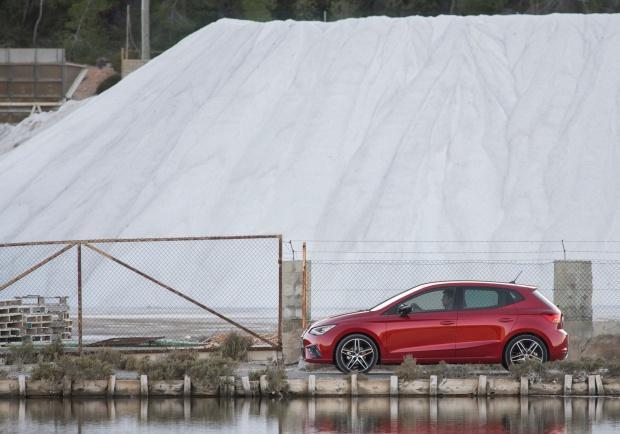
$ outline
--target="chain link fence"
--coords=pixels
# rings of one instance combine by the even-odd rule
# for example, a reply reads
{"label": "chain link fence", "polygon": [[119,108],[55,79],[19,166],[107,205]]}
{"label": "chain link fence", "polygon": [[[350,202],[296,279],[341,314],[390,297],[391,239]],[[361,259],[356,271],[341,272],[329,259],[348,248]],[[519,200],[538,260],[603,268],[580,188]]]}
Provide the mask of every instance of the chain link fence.
{"label": "chain link fence", "polygon": [[[477,260],[473,261],[427,260],[360,260],[356,261],[312,260],[311,265],[311,314],[313,320],[340,313],[368,309],[398,293],[423,283],[448,280],[477,280],[509,282],[518,276],[517,283],[536,286],[543,295],[560,306],[571,320],[620,320],[620,261],[598,261],[584,263],[591,266],[591,275],[583,271],[584,261],[568,261],[563,272],[569,275],[564,280],[557,278],[556,261],[497,261]],[[591,306],[589,313],[586,306]]]}
{"label": "chain link fence", "polygon": [[103,344],[214,347],[225,333],[234,331],[251,336],[257,345],[280,347],[281,236],[245,236],[128,240],[103,240],[13,244],[0,247],[0,347],[27,340],[42,342],[52,340],[64,327],[65,341],[76,345]]}

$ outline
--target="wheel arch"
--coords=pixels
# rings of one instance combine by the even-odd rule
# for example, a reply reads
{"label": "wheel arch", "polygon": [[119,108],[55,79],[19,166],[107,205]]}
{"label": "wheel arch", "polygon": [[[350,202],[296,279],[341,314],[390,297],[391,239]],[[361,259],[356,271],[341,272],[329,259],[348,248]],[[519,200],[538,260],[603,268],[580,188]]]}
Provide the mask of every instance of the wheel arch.
{"label": "wheel arch", "polygon": [[505,358],[506,354],[506,350],[509,344],[516,338],[529,335],[533,336],[541,340],[544,346],[547,353],[547,358],[550,359],[550,346],[548,341],[546,337],[542,334],[537,331],[524,330],[520,330],[508,336],[505,343],[502,348],[501,357],[502,363],[505,364],[507,362]]}

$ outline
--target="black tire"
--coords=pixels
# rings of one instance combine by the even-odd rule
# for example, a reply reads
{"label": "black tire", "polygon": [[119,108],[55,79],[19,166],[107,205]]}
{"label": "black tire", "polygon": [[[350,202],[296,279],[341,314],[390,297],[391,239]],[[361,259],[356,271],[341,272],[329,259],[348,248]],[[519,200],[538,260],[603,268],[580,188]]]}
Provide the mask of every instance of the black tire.
{"label": "black tire", "polygon": [[337,345],[335,355],[335,360],[337,368],[342,372],[347,373],[355,371],[361,373],[369,372],[377,363],[379,359],[379,352],[377,346],[372,339],[365,335],[359,334],[353,334],[344,337]]}
{"label": "black tire", "polygon": [[510,369],[510,366],[525,360],[538,360],[542,363],[548,362],[548,351],[545,343],[539,337],[529,334],[515,336],[505,347],[502,359],[502,364],[506,369]]}

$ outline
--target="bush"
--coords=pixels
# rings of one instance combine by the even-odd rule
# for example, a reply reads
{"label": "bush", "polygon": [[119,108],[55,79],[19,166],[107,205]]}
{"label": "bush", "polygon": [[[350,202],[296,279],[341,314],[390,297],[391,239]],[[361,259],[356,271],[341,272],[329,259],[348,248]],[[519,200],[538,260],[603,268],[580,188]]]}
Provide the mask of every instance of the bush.
{"label": "bush", "polygon": [[510,367],[510,371],[512,375],[516,378],[527,377],[530,382],[539,382],[546,378],[547,378],[545,367],[542,362],[535,360],[531,359],[529,360],[525,360],[519,363],[513,364]]}
{"label": "bush", "polygon": [[197,360],[195,353],[184,351],[180,351],[169,354],[160,360],[151,362],[148,358],[142,359],[137,366],[139,373],[148,375],[150,379],[157,380],[169,380],[182,379],[185,375],[189,373],[190,369]]}
{"label": "bush", "polygon": [[8,372],[5,370],[0,370],[0,380],[3,380],[8,378]]}
{"label": "bush", "polygon": [[74,381],[85,380],[101,380],[106,379],[109,375],[113,374],[112,366],[107,362],[100,359],[95,354],[90,354],[77,357],[65,356],[58,360],[57,365],[64,373],[64,375]]}
{"label": "bush", "polygon": [[34,368],[31,373],[32,380],[40,380],[47,381],[51,383],[60,383],[65,375],[65,371],[62,367],[58,366],[54,363],[46,362],[39,362]]}
{"label": "bush", "polygon": [[227,334],[220,347],[220,352],[222,357],[240,361],[247,359],[247,353],[253,342],[252,338],[232,331],[231,333]]}
{"label": "bush", "polygon": [[50,344],[45,346],[41,351],[40,357],[41,361],[52,362],[59,360],[64,354],[64,346],[61,339],[57,336]]}
{"label": "bush", "polygon": [[237,362],[231,359],[223,357],[219,355],[212,355],[210,358],[202,360],[196,360],[189,369],[189,374],[194,382],[204,387],[216,387],[219,383],[221,376],[233,376],[237,367]]}
{"label": "bush", "polygon": [[6,364],[12,364],[22,366],[25,364],[32,364],[38,362],[38,356],[34,347],[31,342],[27,342],[20,345],[13,345],[9,347],[9,354],[6,361]]}
{"label": "bush", "polygon": [[404,380],[409,381],[415,380],[421,376],[421,370],[416,361],[411,355],[406,355],[402,363],[396,368],[395,373],[399,378]]}
{"label": "bush", "polygon": [[121,75],[119,74],[115,74],[108,77],[99,84],[96,90],[96,94],[98,95],[102,93],[115,85],[120,81],[121,81]]}
{"label": "bush", "polygon": [[105,348],[92,353],[92,355],[103,361],[107,363],[112,367],[116,369],[124,369],[128,361],[121,353],[120,351]]}
{"label": "bush", "polygon": [[269,393],[281,396],[287,394],[289,390],[289,386],[287,381],[287,375],[283,365],[279,364],[270,366],[265,369],[265,373],[267,382],[268,390]]}

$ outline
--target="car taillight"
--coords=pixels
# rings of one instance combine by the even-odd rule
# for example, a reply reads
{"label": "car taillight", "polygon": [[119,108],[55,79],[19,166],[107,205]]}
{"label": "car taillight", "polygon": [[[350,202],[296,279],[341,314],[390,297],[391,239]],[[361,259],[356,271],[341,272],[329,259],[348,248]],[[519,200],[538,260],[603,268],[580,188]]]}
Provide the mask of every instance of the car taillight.
{"label": "car taillight", "polygon": [[558,329],[561,329],[563,326],[563,315],[560,313],[554,313],[552,314],[543,314],[543,315],[546,319],[554,324],[556,324]]}

